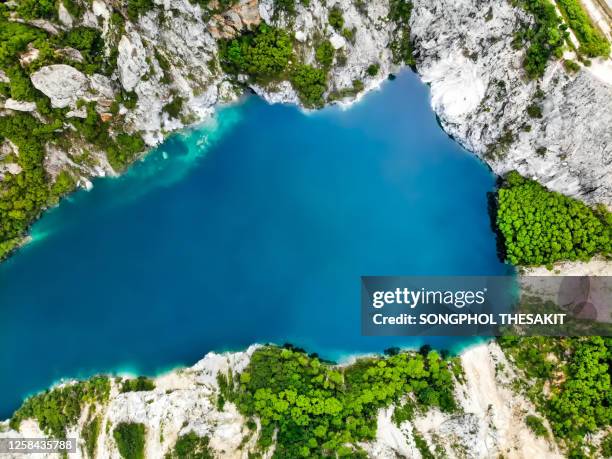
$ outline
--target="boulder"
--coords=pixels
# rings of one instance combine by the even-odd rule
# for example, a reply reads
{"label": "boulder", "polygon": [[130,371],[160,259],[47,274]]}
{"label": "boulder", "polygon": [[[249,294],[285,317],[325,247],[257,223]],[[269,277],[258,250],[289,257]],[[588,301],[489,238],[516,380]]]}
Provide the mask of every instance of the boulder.
{"label": "boulder", "polygon": [[20,101],[8,98],[4,104],[4,108],[16,111],[27,112],[32,112],[36,110],[36,105],[34,102]]}
{"label": "boulder", "polygon": [[77,100],[84,96],[89,88],[89,80],[87,76],[73,67],[62,64],[57,64],[43,67],[31,75],[31,80],[34,87],[50,98],[52,106],[56,108],[64,108],[75,104]]}

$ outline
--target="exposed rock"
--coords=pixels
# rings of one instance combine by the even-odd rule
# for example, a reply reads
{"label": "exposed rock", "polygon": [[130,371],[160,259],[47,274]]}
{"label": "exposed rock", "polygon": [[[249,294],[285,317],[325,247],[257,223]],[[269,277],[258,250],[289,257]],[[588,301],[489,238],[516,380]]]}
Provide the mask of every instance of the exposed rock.
{"label": "exposed rock", "polygon": [[66,117],[69,118],[83,118],[83,119],[87,117],[87,110],[85,106],[83,106],[77,109],[71,110],[66,113]]}
{"label": "exposed rock", "polygon": [[63,57],[76,62],[83,62],[83,57],[81,53],[81,52],[76,49],[68,47],[66,48],[58,49],[55,53]]}
{"label": "exposed rock", "polygon": [[22,169],[17,163],[7,163],[3,164],[0,164],[0,174],[4,175],[4,174],[8,173],[14,175],[21,173]]}
{"label": "exposed rock", "polygon": [[[211,34],[215,39],[224,38],[232,38],[239,34],[243,30],[252,28],[261,22],[261,18],[259,13],[258,0],[240,0],[228,10],[222,13],[213,15],[209,24],[208,29]],[[218,2],[214,2],[208,7],[214,9],[218,7]]]}
{"label": "exposed rock", "polygon": [[90,78],[91,90],[102,97],[110,99],[114,99],[115,95],[115,91],[112,84],[111,80],[107,77],[103,75],[99,74],[93,74]]}
{"label": "exposed rock", "polygon": [[[537,99],[538,82],[526,80],[522,65],[524,50],[513,50],[511,43],[519,21],[530,21],[523,12],[504,0],[483,3],[475,0],[415,0],[411,21],[411,28],[418,70],[425,82],[431,85],[432,105],[446,131],[467,148],[485,159],[498,175],[515,169],[554,190],[591,202],[612,203],[612,88],[584,68],[575,76],[568,75],[559,61],[551,63],[539,86],[545,95],[542,101]],[[527,107],[535,103],[543,107],[543,119],[531,119],[526,111]],[[511,145],[500,145],[505,134]]]}
{"label": "exposed rock", "polygon": [[36,110],[36,104],[33,102],[24,101],[20,101],[9,98],[4,103],[4,108],[16,111],[27,112],[32,112]]}
{"label": "exposed rock", "polygon": [[20,54],[19,57],[19,61],[22,66],[26,66],[31,63],[37,59],[38,59],[40,53],[38,49],[34,48],[31,44],[28,44],[26,52]]}
{"label": "exposed rock", "polygon": [[72,17],[64,5],[63,2],[59,2],[58,14],[58,18],[61,23],[68,28],[72,28],[74,22]]}
{"label": "exposed rock", "polygon": [[34,87],[50,98],[52,106],[56,108],[63,108],[75,104],[77,100],[85,95],[89,87],[89,78],[72,66],[61,64],[43,67],[31,75],[31,79]]}
{"label": "exposed rock", "polygon": [[119,70],[119,77],[122,85],[126,91],[133,91],[140,80],[148,71],[149,67],[146,61],[147,55],[139,34],[133,31],[122,36],[118,46],[118,56],[117,63]]}
{"label": "exposed rock", "polygon": [[0,70],[0,83],[10,83],[10,80],[4,71]]}
{"label": "exposed rock", "polygon": [[[530,457],[561,458],[557,448],[544,439],[536,437],[524,423],[525,415],[535,412],[533,406],[523,397],[512,392],[510,385],[516,374],[496,343],[469,348],[461,357],[465,375],[465,383],[456,382],[455,396],[460,406],[460,413],[449,415],[434,409],[418,414],[413,421],[407,421],[398,426],[392,421],[393,407],[381,409],[378,414],[378,429],[374,441],[360,444],[372,459],[395,459],[399,457],[420,457],[413,433],[416,429],[432,451],[441,449],[447,458],[484,458],[504,456],[510,459]],[[173,371],[155,379],[155,388],[150,391],[119,393],[118,383],[114,382],[108,404],[95,407],[104,427],[98,437],[96,457],[120,458],[112,433],[116,425],[122,422],[144,423],[146,429],[145,458],[161,458],[172,449],[179,436],[191,432],[211,438],[209,445],[219,459],[246,458],[255,448],[261,426],[253,433],[246,426],[246,419],[241,416],[233,403],[226,401],[222,412],[217,408],[216,401],[219,394],[217,373],[227,374],[230,369],[235,376],[244,370],[257,346],[251,346],[244,352],[220,354],[211,353],[192,367]],[[21,423],[19,432],[12,431],[6,423],[0,423],[0,438],[30,438],[43,436],[38,424],[30,419]],[[82,433],[89,414],[85,409],[75,427],[69,429],[67,438],[83,439]],[[75,458],[84,457],[79,446]]]}
{"label": "exposed rock", "polygon": [[35,19],[27,21],[17,17],[15,13],[11,13],[11,21],[27,24],[37,28],[39,28],[47,32],[52,35],[57,35],[60,33],[60,29],[55,25],[49,21],[42,19]]}

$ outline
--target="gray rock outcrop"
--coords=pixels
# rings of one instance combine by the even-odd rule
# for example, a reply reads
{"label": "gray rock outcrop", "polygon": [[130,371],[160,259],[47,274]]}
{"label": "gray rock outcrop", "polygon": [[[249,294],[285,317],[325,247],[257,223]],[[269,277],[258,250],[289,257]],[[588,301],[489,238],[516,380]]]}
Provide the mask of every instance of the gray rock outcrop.
{"label": "gray rock outcrop", "polygon": [[[484,1],[470,0],[415,0],[411,21],[411,28],[418,71],[424,81],[431,86],[432,106],[438,115],[444,129],[466,148],[480,156],[499,174],[515,169],[554,190],[592,203],[597,202],[612,204],[612,86],[600,80],[585,66],[575,75],[567,74],[561,62],[551,62],[541,81],[527,81],[522,66],[524,49],[514,50],[511,43],[520,22],[528,23],[529,19],[521,10],[514,8],[505,0]],[[531,118],[526,109],[533,104],[541,106],[542,118]]]}

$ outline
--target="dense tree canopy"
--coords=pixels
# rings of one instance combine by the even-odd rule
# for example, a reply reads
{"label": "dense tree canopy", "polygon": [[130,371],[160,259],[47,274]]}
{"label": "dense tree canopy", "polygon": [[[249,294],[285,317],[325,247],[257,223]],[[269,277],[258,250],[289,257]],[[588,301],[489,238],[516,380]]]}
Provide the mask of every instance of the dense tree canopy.
{"label": "dense tree canopy", "polygon": [[553,4],[548,0],[513,0],[515,4],[519,5],[532,15],[534,19],[533,24],[522,29],[515,35],[514,46],[521,49],[526,43],[527,47],[523,65],[529,78],[538,78],[543,75],[548,61],[552,58],[561,58],[563,47],[568,34]]}
{"label": "dense tree canopy", "polygon": [[292,42],[287,32],[281,29],[262,24],[255,33],[247,33],[227,42],[222,42],[220,49],[220,60],[225,69],[234,73],[244,73],[259,81],[266,82],[280,77],[287,69],[293,55]]}
{"label": "dense tree canopy", "polygon": [[[549,420],[554,435],[565,444],[569,452],[569,457],[587,457],[581,452],[587,435],[612,426],[612,389],[610,371],[612,363],[612,339],[598,336],[573,338],[527,337],[506,336],[499,339],[500,344],[505,351],[525,374],[526,378],[522,380],[528,394],[543,415]],[[545,434],[543,426],[535,426],[533,419],[529,424],[541,434]]]}
{"label": "dense tree canopy", "polygon": [[610,53],[610,44],[602,33],[593,24],[589,16],[584,10],[582,6],[578,0],[556,0],[557,3],[569,25],[574,32],[580,44],[580,52],[590,57],[607,57]]}
{"label": "dense tree canopy", "polygon": [[610,213],[603,208],[594,210],[579,201],[548,190],[536,182],[522,177],[516,172],[510,172],[498,194],[498,202],[497,225],[504,239],[507,257],[513,264],[528,265],[550,264],[560,260],[587,260],[597,253],[610,254],[612,239],[612,218]]}
{"label": "dense tree canopy", "polygon": [[116,426],[113,432],[113,437],[117,445],[120,454],[123,459],[145,459],[145,428],[144,424],[138,423],[131,423],[123,422]]}
{"label": "dense tree canopy", "polygon": [[225,397],[235,402],[242,413],[248,417],[257,417],[261,420],[262,430],[258,443],[263,451],[272,444],[273,434],[276,430],[276,443],[274,454],[275,458],[302,457],[321,457],[327,454],[358,457],[360,451],[357,442],[373,439],[376,432],[376,418],[378,409],[398,401],[404,396],[414,397],[416,403],[428,407],[436,406],[446,412],[457,409],[453,395],[453,378],[448,363],[433,350],[426,355],[401,353],[384,358],[363,359],[348,367],[333,367],[298,351],[273,347],[258,349],[253,355],[249,365],[235,382],[232,374],[220,377]]}
{"label": "dense tree canopy", "polygon": [[67,428],[75,424],[78,420],[85,405],[90,403],[107,401],[110,393],[110,382],[107,377],[97,376],[85,381],[52,389],[27,399],[21,407],[15,412],[10,421],[11,428],[18,430],[22,420],[32,418],[37,420],[42,430],[51,437],[60,439],[65,437]]}

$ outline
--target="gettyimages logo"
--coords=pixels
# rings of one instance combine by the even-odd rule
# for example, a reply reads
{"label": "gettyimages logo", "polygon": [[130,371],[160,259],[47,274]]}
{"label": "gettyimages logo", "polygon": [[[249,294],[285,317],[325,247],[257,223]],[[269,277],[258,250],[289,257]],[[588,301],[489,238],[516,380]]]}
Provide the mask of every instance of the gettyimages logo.
{"label": "gettyimages logo", "polygon": [[496,336],[509,334],[527,336],[612,336],[612,277],[533,276],[415,277],[371,277],[362,277],[361,301],[362,321],[362,334],[366,336]]}

